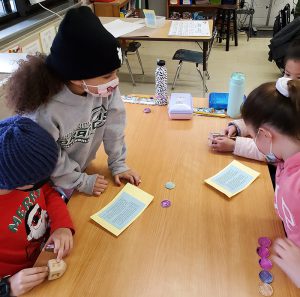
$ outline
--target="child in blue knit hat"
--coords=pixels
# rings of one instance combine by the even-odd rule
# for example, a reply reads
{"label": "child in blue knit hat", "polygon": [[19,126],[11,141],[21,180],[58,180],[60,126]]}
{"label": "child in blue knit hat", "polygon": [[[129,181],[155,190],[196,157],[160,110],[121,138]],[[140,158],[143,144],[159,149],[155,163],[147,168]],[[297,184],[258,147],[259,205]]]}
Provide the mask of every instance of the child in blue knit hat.
{"label": "child in blue knit hat", "polygon": [[18,296],[25,293],[44,281],[48,274],[48,267],[32,267],[44,245],[54,244],[54,251],[57,255],[57,262],[69,253],[73,245],[73,235],[74,231],[72,222],[65,204],[58,194],[49,184],[49,178],[56,165],[58,157],[58,150],[56,142],[49,133],[29,118],[14,116],[0,121],[0,244],[0,288],[1,296]]}

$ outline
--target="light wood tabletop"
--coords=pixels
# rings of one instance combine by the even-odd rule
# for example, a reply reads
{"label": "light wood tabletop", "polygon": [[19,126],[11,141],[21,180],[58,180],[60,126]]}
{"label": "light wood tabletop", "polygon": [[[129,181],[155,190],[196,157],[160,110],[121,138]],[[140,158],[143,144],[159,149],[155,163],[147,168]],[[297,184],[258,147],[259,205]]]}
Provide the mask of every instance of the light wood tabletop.
{"label": "light wood tabletop", "polygon": [[[173,20],[166,20],[163,26],[156,28],[152,28],[144,27],[127,34],[125,34],[119,37],[121,39],[140,40],[163,41],[185,41],[200,42],[207,41],[211,40],[212,36],[213,24],[213,20],[208,20],[210,31],[210,36],[172,36],[168,35],[172,21]],[[140,22],[144,20],[140,18],[128,18],[106,17],[100,17],[101,23],[106,24],[115,20],[121,20],[125,22]]]}
{"label": "light wood tabletop", "polygon": [[[144,105],[126,104],[127,116],[126,141],[128,150],[127,163],[143,176],[140,188],[154,196],[154,200],[139,218],[117,238],[98,225],[90,220],[90,216],[108,204],[120,190],[113,182],[108,172],[105,153],[100,149],[95,160],[89,168],[88,172],[99,172],[109,179],[109,188],[99,197],[89,197],[82,194],[75,194],[68,205],[76,229],[73,252],[64,260],[69,265],[63,277],[57,280],[44,282],[25,296],[70,296],[131,297],[250,297],[261,296],[258,291],[260,269],[256,252],[258,237],[267,235],[272,239],[284,236],[283,225],[275,213],[273,202],[273,190],[266,164],[235,157],[231,154],[217,154],[209,150],[207,137],[209,132],[221,132],[229,119],[194,116],[191,121],[169,120],[166,107],[153,106],[149,114],[143,113]],[[230,200],[220,193],[204,183],[204,179],[213,175],[230,163],[234,158],[262,174],[248,188]],[[275,297],[299,297],[299,292],[278,267],[273,267],[271,271],[274,277],[273,288]],[[163,199],[169,199],[172,204],[170,208],[162,208],[160,204]],[[176,189],[168,190],[163,185],[168,181],[173,181],[176,185]],[[204,106],[207,102],[196,99],[196,106]]]}

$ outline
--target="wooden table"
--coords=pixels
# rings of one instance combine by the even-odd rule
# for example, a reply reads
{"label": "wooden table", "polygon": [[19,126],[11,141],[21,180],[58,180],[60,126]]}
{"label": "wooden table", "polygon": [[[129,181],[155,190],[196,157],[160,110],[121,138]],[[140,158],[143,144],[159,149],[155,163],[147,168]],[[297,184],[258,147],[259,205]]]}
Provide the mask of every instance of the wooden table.
{"label": "wooden table", "polygon": [[[209,150],[207,144],[207,136],[210,131],[219,132],[229,120],[196,116],[191,121],[173,121],[168,119],[166,107],[154,106],[150,114],[142,113],[145,106],[126,104],[128,120],[126,132],[126,139],[128,150],[128,164],[139,171],[142,177],[141,189],[153,194],[155,198],[142,215],[117,238],[90,220],[89,217],[109,203],[121,189],[113,185],[107,169],[106,158],[101,148],[96,159],[90,166],[89,172],[100,172],[109,178],[109,189],[100,197],[90,197],[77,193],[68,204],[76,229],[74,250],[66,260],[68,268],[64,276],[60,279],[43,283],[26,296],[42,296],[152,297],[259,297],[258,288],[260,268],[256,251],[258,237],[266,235],[273,239],[284,235],[282,224],[275,213],[273,203],[273,191],[267,167],[264,163],[236,158],[261,173],[258,179],[248,188],[230,200],[203,182],[204,179],[211,176],[223,168],[235,158],[230,154],[216,154]],[[273,267],[272,272],[274,276],[274,297],[299,297],[299,292],[288,279],[277,267]],[[168,181],[176,182],[176,188],[172,190],[165,189],[163,184]],[[162,208],[159,202],[168,198],[172,204],[170,208]]]}
{"label": "wooden table", "polygon": [[[213,20],[208,20],[210,29],[210,33],[211,33],[209,37],[203,36],[191,36],[187,37],[183,36],[170,36],[168,35],[172,21],[167,19],[165,23],[162,27],[153,29],[154,28],[149,28],[145,27],[134,31],[128,34],[120,36],[119,39],[124,40],[135,40],[158,41],[167,41],[180,42],[184,41],[185,42],[189,41],[198,43],[201,42],[203,43],[203,65],[202,63],[203,71],[203,97],[205,97],[206,91],[205,92],[206,81],[207,63],[207,59],[208,49],[209,43],[212,37],[213,24]],[[103,24],[107,23],[120,18],[105,17],[99,17]],[[121,18],[122,21],[135,22],[141,19],[133,18]]]}

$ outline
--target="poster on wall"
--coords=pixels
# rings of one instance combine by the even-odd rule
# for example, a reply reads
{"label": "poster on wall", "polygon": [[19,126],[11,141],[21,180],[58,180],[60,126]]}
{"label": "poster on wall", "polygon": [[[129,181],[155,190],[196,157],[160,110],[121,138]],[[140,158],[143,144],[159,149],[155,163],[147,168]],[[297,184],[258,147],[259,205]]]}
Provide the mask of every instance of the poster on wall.
{"label": "poster on wall", "polygon": [[50,49],[54,38],[56,34],[54,26],[45,30],[40,33],[40,38],[42,46],[42,49],[45,54],[49,54],[50,53]]}
{"label": "poster on wall", "polygon": [[38,39],[24,46],[23,47],[23,53],[26,53],[31,55],[35,55],[37,53],[41,53],[42,51],[41,45],[39,40]]}

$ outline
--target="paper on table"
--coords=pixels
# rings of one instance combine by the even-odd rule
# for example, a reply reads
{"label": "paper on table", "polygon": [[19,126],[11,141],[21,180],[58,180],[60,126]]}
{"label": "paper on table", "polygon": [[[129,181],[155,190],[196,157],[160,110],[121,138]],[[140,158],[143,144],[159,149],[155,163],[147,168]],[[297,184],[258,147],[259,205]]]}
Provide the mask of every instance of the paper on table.
{"label": "paper on table", "polygon": [[112,233],[117,236],[125,230],[133,221],[137,219],[154,198],[153,196],[134,186],[128,183],[126,185],[108,205],[98,212],[91,216],[91,218],[103,227]]}
{"label": "paper on table", "polygon": [[27,53],[0,53],[0,73],[11,73],[18,69],[19,64],[17,63],[21,60],[26,60]]}
{"label": "paper on table", "polygon": [[218,190],[226,195],[230,198],[248,187],[260,174],[260,173],[246,166],[239,162],[234,160],[231,163],[218,173],[212,177],[205,180],[206,183],[214,187]]}
{"label": "paper on table", "polygon": [[209,25],[208,21],[202,20],[182,21],[175,20],[177,21],[172,21],[168,35],[173,36],[210,36],[210,32]]}
{"label": "paper on table", "polygon": [[117,20],[110,22],[103,25],[106,29],[107,30],[116,38],[121,36],[132,32],[145,26],[145,24],[143,24],[135,22],[131,23],[132,22],[127,22],[120,20]]}

